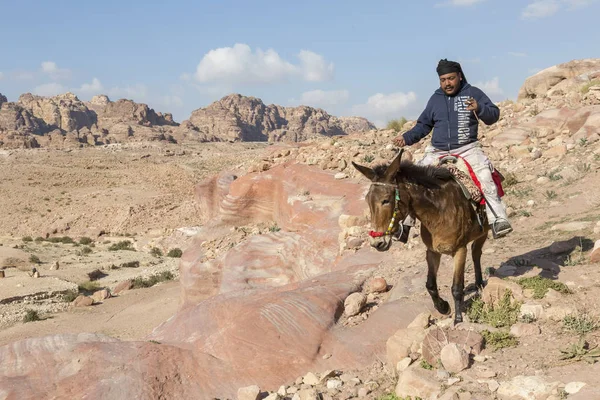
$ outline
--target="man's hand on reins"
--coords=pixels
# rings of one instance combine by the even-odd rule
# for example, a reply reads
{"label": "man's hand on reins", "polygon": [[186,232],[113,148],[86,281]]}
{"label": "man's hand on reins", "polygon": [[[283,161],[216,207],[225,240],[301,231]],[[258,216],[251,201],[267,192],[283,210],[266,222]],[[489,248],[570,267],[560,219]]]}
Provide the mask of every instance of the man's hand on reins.
{"label": "man's hand on reins", "polygon": [[467,100],[467,110],[477,112],[478,110],[478,105],[477,101],[473,98],[472,97]]}
{"label": "man's hand on reins", "polygon": [[398,135],[397,137],[393,139],[393,144],[398,147],[404,147],[406,144],[404,139],[402,135]]}

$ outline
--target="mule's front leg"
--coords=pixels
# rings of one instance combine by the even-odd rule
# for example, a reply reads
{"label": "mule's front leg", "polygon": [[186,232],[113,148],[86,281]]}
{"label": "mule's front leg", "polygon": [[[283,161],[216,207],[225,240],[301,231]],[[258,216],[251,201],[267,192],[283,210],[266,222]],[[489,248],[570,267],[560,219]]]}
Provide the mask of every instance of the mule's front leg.
{"label": "mule's front leg", "polygon": [[452,292],[455,303],[455,314],[454,325],[463,322],[462,313],[462,309],[464,298],[464,276],[467,248],[463,247],[458,250],[454,255],[454,272],[453,277]]}
{"label": "mule's front leg", "polygon": [[438,312],[445,315],[449,314],[451,310],[448,302],[444,301],[439,295],[437,283],[437,274],[441,258],[441,254],[430,251],[432,250],[427,250],[426,258],[428,266],[428,273],[427,278],[426,287],[431,297],[435,307]]}
{"label": "mule's front leg", "polygon": [[475,240],[472,245],[472,258],[474,266],[475,278],[475,284],[478,290],[483,290],[483,280],[481,266],[481,262],[482,250],[483,246],[487,239],[487,231],[486,234]]}

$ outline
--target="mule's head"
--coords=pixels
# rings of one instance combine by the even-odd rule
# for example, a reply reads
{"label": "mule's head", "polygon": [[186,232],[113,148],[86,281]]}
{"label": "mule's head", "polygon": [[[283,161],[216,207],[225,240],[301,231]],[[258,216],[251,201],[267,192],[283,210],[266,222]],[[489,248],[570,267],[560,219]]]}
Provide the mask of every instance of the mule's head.
{"label": "mule's head", "polygon": [[372,230],[369,235],[370,245],[380,251],[386,251],[390,248],[392,241],[392,234],[398,231],[400,222],[406,217],[406,210],[402,210],[402,205],[398,199],[399,191],[396,179],[400,166],[403,151],[402,149],[389,166],[379,166],[372,169],[352,162],[352,165],[363,175],[373,183],[370,187],[365,199],[369,205]]}

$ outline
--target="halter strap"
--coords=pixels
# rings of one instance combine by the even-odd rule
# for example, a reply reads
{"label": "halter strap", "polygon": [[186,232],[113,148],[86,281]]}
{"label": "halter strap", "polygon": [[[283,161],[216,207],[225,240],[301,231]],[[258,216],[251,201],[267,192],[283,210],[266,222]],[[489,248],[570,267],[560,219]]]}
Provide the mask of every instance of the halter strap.
{"label": "halter strap", "polygon": [[392,234],[393,228],[397,217],[399,212],[399,205],[400,199],[398,185],[389,184],[387,183],[373,182],[372,185],[390,186],[395,188],[395,198],[394,211],[390,222],[386,231],[385,232],[369,231],[369,236],[374,237],[372,238],[387,236]]}

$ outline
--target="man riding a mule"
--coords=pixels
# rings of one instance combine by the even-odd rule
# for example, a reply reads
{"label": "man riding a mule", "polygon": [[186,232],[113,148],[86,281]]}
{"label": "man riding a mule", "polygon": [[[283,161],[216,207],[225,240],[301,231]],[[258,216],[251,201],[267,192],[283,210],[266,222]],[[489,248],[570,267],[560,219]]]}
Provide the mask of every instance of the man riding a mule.
{"label": "man riding a mule", "polygon": [[[426,148],[424,158],[417,163],[421,165],[434,165],[445,156],[457,156],[465,160],[470,166],[479,183],[485,199],[485,210],[494,239],[505,236],[512,230],[493,175],[497,176],[491,162],[482,150],[482,146],[478,140],[478,125],[480,120],[490,126],[499,120],[499,109],[482,90],[469,84],[459,63],[443,59],[438,63],[437,70],[440,86],[430,98],[425,109],[419,117],[415,127],[394,139],[394,144],[400,147],[413,145],[423,139],[433,130],[431,145]],[[409,230],[414,224],[414,217],[409,215],[404,220],[402,229],[398,230],[396,237],[400,242],[407,243]]]}

